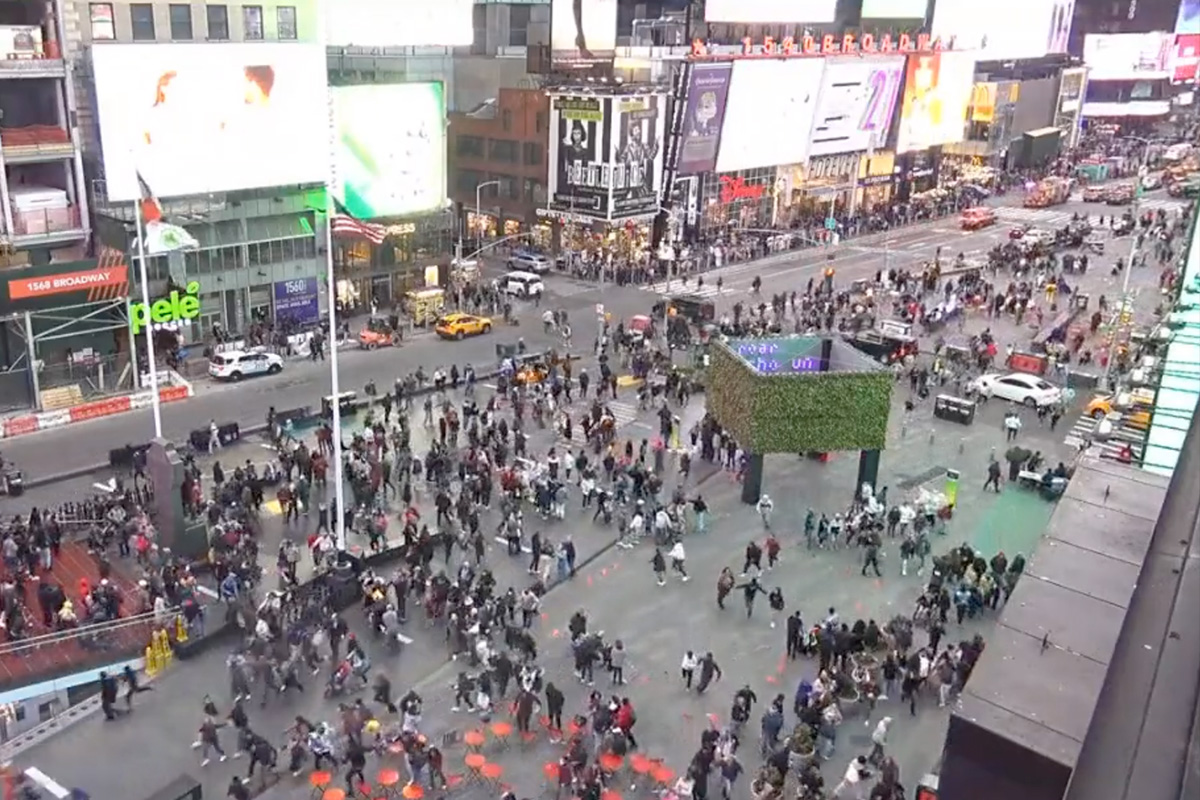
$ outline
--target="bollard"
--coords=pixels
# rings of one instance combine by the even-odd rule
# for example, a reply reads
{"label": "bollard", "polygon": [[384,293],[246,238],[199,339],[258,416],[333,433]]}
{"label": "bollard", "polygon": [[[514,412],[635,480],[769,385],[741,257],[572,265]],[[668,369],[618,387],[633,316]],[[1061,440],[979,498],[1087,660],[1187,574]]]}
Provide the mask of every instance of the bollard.
{"label": "bollard", "polygon": [[931,432],[929,436],[928,443],[930,446],[934,445],[935,439],[935,433]]}
{"label": "bollard", "polygon": [[153,646],[147,646],[144,654],[145,663],[144,667],[146,674],[150,677],[154,677],[159,671],[159,667],[157,658],[157,654]]}
{"label": "bollard", "polygon": [[175,638],[177,643],[188,642],[188,635],[187,628],[182,615],[176,615],[176,634]]}

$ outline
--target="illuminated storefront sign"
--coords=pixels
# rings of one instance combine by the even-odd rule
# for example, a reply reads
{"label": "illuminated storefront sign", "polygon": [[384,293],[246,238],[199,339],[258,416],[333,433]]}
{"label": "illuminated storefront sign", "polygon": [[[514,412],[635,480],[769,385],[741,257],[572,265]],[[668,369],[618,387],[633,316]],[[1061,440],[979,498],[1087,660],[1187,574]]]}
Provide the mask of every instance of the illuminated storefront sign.
{"label": "illuminated storefront sign", "polygon": [[148,306],[143,303],[133,303],[130,308],[130,324],[132,333],[136,335],[151,325],[171,325],[197,318],[200,314],[200,305],[199,298],[200,286],[198,282],[188,282],[184,293],[175,290],[170,293],[169,297],[156,300]]}
{"label": "illuminated storefront sign", "polygon": [[720,189],[719,198],[721,203],[726,204],[742,199],[759,200],[764,195],[766,187],[762,185],[753,185],[747,184],[744,178],[724,175],[720,179]]}
{"label": "illuminated storefront sign", "polygon": [[861,161],[861,157],[858,153],[819,157],[811,159],[805,172],[807,180],[825,180],[838,179],[858,174]]}
{"label": "illuminated storefront sign", "polygon": [[[778,39],[768,36],[759,41],[751,37],[742,38],[740,56],[745,57],[762,56],[766,57],[826,55],[860,53],[902,53],[940,51],[946,49],[942,39],[924,34],[915,35],[901,34],[896,37],[886,34],[877,39],[871,34],[863,34],[860,38],[850,33],[840,37],[826,35],[822,37],[805,36],[798,38],[789,36]],[[731,53],[719,51],[716,45],[711,45],[700,39],[694,39],[691,54],[695,58],[716,57],[729,57]]]}

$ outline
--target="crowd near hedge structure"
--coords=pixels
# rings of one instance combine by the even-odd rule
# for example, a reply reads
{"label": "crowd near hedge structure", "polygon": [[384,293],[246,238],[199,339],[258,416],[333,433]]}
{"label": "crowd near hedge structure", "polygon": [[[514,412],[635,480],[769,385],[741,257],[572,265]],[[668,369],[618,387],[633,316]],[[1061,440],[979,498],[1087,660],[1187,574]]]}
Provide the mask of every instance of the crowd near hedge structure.
{"label": "crowd near hedge structure", "polygon": [[859,477],[873,483],[878,466],[878,452],[885,447],[894,376],[890,371],[841,340],[807,335],[728,340],[710,346],[706,392],[708,412],[752,455],[742,498],[755,503],[761,490],[761,458],[768,454],[863,450]]}

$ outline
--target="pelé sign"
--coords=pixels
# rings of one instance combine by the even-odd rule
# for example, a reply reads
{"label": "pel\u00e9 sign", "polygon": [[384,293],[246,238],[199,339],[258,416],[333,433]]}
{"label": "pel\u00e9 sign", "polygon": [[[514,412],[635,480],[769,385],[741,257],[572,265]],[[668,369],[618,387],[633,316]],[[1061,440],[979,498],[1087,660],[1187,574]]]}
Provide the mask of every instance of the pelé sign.
{"label": "pel\u00e9 sign", "polygon": [[[908,34],[901,34],[895,37],[886,34],[877,39],[870,33],[857,37],[852,33],[839,37],[829,34],[818,38],[808,35],[798,38],[789,36],[778,39],[772,36],[765,36],[760,42],[748,36],[741,40],[741,57],[762,56],[766,57],[872,53],[904,53],[948,50],[941,38],[922,33],[914,37]],[[710,45],[698,37],[692,41],[691,57],[729,57],[729,52],[720,52],[718,45]]]}
{"label": "pel\u00e9 sign", "polygon": [[183,294],[174,289],[168,297],[156,300],[148,306],[143,303],[131,304],[130,315],[131,332],[135,335],[152,325],[173,324],[194,319],[200,315],[200,303],[198,297],[200,286],[198,282],[193,281],[188,283]]}

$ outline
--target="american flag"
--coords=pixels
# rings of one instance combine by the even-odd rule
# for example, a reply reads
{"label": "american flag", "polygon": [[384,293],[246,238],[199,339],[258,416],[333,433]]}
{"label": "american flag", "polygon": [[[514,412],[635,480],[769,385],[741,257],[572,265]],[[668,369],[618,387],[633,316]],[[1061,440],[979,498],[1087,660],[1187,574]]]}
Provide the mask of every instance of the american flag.
{"label": "american flag", "polygon": [[355,238],[366,239],[375,244],[382,244],[387,235],[387,228],[382,225],[361,221],[344,214],[335,214],[332,218],[332,234]]}

